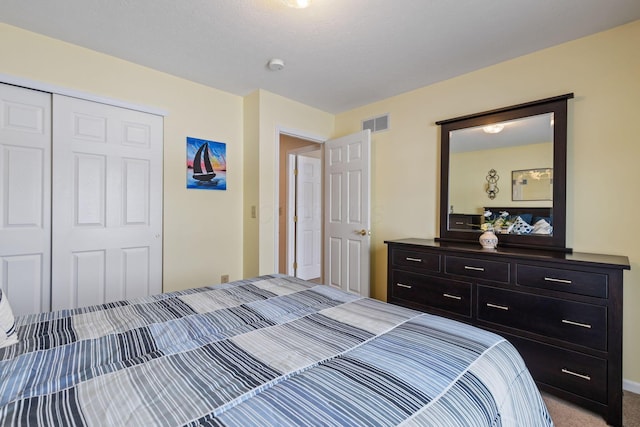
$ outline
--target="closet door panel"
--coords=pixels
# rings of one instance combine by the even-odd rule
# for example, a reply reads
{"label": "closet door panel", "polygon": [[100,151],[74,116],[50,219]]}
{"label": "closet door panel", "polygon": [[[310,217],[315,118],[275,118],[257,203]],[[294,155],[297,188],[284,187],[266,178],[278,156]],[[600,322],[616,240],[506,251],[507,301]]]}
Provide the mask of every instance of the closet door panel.
{"label": "closet door panel", "polygon": [[123,179],[122,189],[124,206],[123,207],[123,224],[130,225],[146,226],[150,224],[150,216],[149,208],[150,196],[149,192],[150,188],[150,162],[146,160],[134,159],[123,159],[122,165]]}
{"label": "closet door panel", "polygon": [[122,251],[123,274],[122,293],[127,299],[145,296],[150,294],[154,291],[152,286],[150,274],[150,258],[151,254],[148,247],[140,247],[136,248],[127,248]]}
{"label": "closet door panel", "polygon": [[0,273],[2,289],[8,296],[14,315],[30,314],[48,310],[49,301],[47,301],[49,284],[44,282],[43,276],[49,272],[44,269],[45,261],[43,254],[29,254],[10,256],[2,256],[0,264]]}
{"label": "closet door panel", "polygon": [[50,290],[51,200],[50,192],[51,178],[51,95],[46,93],[0,83],[0,286],[9,298],[14,314],[19,315],[48,311],[50,307]]}
{"label": "closet door panel", "polygon": [[72,281],[74,292],[72,301],[73,305],[79,307],[99,304],[105,302],[106,286],[105,276],[106,260],[106,256],[105,251],[101,250],[95,251],[86,251],[82,252],[78,251],[72,254],[73,263],[72,268]]}
{"label": "closet door panel", "polygon": [[42,148],[18,147],[5,147],[4,154],[5,159],[4,166],[4,177],[5,184],[3,197],[7,203],[5,228],[22,228],[41,229],[44,221],[43,214],[43,188],[44,178],[43,173],[44,161]]}
{"label": "closet door panel", "polygon": [[84,295],[93,298],[92,305],[162,292],[162,118],[154,115],[62,96],[54,95],[53,182],[53,214],[52,301],[54,309],[69,308],[85,305]]}
{"label": "closet door panel", "polygon": [[75,153],[74,158],[74,179],[73,198],[74,202],[73,217],[73,227],[100,227],[102,228],[106,226],[105,210],[106,202],[106,177],[107,160],[105,156],[87,154],[83,153]]}

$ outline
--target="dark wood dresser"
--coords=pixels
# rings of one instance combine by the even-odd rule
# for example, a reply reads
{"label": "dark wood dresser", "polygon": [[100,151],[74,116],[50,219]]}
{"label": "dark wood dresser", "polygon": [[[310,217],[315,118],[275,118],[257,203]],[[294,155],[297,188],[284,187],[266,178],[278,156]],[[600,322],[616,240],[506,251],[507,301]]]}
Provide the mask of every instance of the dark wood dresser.
{"label": "dark wood dresser", "polygon": [[449,228],[456,230],[467,230],[472,229],[479,230],[481,225],[482,217],[481,215],[469,214],[449,213]]}
{"label": "dark wood dresser", "polygon": [[479,244],[438,242],[422,239],[385,240],[388,247],[388,302],[455,319],[498,333],[510,341],[520,352],[540,389],[601,414],[613,426],[622,426],[622,326],[623,270],[630,268],[628,257],[621,256],[505,248],[485,250]]}

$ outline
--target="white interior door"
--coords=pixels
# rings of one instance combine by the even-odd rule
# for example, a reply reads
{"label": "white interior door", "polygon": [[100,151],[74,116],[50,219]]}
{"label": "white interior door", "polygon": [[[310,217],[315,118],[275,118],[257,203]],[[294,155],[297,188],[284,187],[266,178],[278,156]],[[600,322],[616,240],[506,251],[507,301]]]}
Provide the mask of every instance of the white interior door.
{"label": "white interior door", "polygon": [[365,130],[357,133],[325,142],[325,269],[324,282],[346,291],[368,297],[370,286],[370,138],[370,130]]}
{"label": "white interior door", "polygon": [[50,196],[51,174],[51,95],[33,90],[0,84],[0,286],[8,297],[15,315],[31,314],[50,310],[50,260],[51,214]]}
{"label": "white interior door", "polygon": [[162,118],[154,115],[58,95],[54,95],[53,104],[54,129],[53,134],[53,202],[52,309],[59,309],[104,303],[122,299],[138,297],[162,292]]}
{"label": "white interior door", "polygon": [[297,267],[295,276],[306,280],[319,278],[321,274],[322,222],[321,199],[321,180],[322,176],[321,159],[298,155],[297,160],[296,189],[296,261]]}

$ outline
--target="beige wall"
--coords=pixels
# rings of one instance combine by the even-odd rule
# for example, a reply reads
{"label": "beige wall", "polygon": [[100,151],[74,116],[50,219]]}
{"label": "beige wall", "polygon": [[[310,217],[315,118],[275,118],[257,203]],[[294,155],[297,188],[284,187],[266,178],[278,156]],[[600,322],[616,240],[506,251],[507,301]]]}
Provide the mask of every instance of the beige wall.
{"label": "beige wall", "polygon": [[[277,194],[278,140],[280,131],[324,141],[333,133],[334,121],[333,115],[265,91],[259,90],[243,98],[80,47],[4,24],[0,24],[0,73],[15,77],[162,110],[168,113],[164,120],[164,290],[168,291],[218,283],[221,275],[228,274],[232,280],[276,271]],[[186,155],[185,140],[188,135],[227,143],[227,191],[186,190]],[[255,205],[257,217],[251,218],[251,209]]]}
{"label": "beige wall", "polygon": [[637,329],[640,324],[640,230],[634,214],[640,210],[640,191],[636,188],[640,180],[640,145],[638,141],[640,133],[640,20],[621,27],[547,49],[338,115],[336,119],[337,136],[357,131],[363,118],[390,112],[391,130],[372,135],[373,156],[372,287],[374,297],[385,299],[386,295],[386,249],[383,240],[410,237],[432,238],[438,234],[439,129],[435,121],[573,92],[576,98],[569,101],[567,231],[567,244],[576,251],[627,255],[631,263],[631,271],[624,272],[624,378],[640,383],[640,342],[637,338]]}
{"label": "beige wall", "polygon": [[[169,112],[164,121],[164,291],[219,283],[221,274],[229,274],[232,280],[243,277],[242,255],[243,171],[243,102],[242,98],[76,46],[2,24],[0,24],[0,73],[142,105],[146,105]],[[227,191],[186,190],[186,136],[218,141],[227,143]]]}
{"label": "beige wall", "polygon": [[[244,204],[243,221],[243,277],[256,277],[259,273],[259,232],[258,205],[260,185],[259,186],[260,142],[260,119],[259,90],[244,98],[244,177],[243,200]],[[251,211],[256,212],[253,217]]]}
{"label": "beige wall", "polygon": [[[522,145],[510,147],[462,152],[450,154],[449,204],[454,207],[454,213],[479,214],[483,213],[483,207],[497,206],[502,207],[514,206],[545,207],[551,207],[551,201],[512,201],[512,171],[517,170],[552,167],[553,159],[553,150],[551,142]],[[487,185],[486,177],[490,169],[495,169],[499,177],[497,184],[498,192],[493,200],[488,198],[486,191]]]}
{"label": "beige wall", "polygon": [[[166,110],[164,153],[164,289],[168,291],[219,282],[220,274],[230,274],[232,279],[276,271],[277,137],[279,128],[320,139],[359,131],[361,119],[390,112],[390,130],[372,135],[372,297],[386,299],[386,249],[383,240],[413,236],[430,238],[436,236],[438,224],[439,152],[438,120],[573,92],[577,96],[569,101],[567,243],[577,251],[628,255],[633,269],[625,273],[624,352],[624,378],[640,383],[640,341],[635,339],[635,328],[640,322],[640,245],[636,244],[640,237],[633,215],[640,209],[640,193],[634,187],[640,180],[640,144],[636,144],[640,130],[640,54],[640,20],[629,25],[537,52],[335,116],[261,90],[243,98],[0,23],[0,73],[16,76]],[[228,154],[228,190],[222,192],[185,190],[185,136],[190,136],[226,142]],[[250,218],[250,206],[257,206],[257,219]],[[203,234],[202,220],[208,221]]]}
{"label": "beige wall", "polygon": [[[279,132],[284,132],[312,140],[323,141],[329,138],[333,132],[334,126],[334,116],[330,114],[268,92],[260,90],[258,94],[259,136],[257,147],[259,153],[258,178],[259,192],[257,200],[253,199],[250,203],[258,206],[258,219],[259,225],[258,236],[245,236],[245,241],[249,240],[258,245],[259,254],[258,267],[259,274],[267,274],[277,271],[277,241],[278,178],[279,162],[278,158],[279,144]],[[247,170],[247,174],[252,174],[257,172]]]}

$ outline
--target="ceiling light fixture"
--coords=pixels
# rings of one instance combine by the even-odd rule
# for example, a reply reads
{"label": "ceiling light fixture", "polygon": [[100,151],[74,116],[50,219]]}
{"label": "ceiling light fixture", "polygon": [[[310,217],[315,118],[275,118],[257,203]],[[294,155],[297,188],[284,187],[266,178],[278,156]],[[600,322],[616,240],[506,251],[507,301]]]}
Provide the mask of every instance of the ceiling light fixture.
{"label": "ceiling light fixture", "polygon": [[485,133],[494,134],[501,132],[504,128],[504,125],[500,124],[495,124],[491,125],[483,126],[483,130]]}
{"label": "ceiling light fixture", "polygon": [[282,0],[284,4],[288,6],[288,7],[301,9],[309,6],[311,2],[311,0]]}

